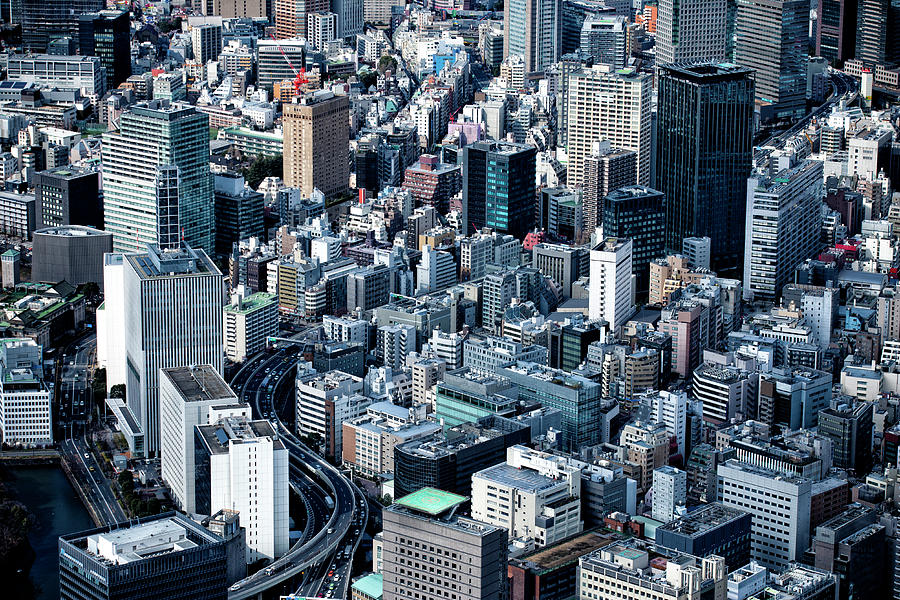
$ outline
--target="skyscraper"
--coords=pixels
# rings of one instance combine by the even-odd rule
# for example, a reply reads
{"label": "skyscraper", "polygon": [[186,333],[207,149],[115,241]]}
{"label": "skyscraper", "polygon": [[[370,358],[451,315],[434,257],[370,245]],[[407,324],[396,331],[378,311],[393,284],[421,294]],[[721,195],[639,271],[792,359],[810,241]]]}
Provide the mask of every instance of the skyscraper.
{"label": "skyscraper", "polygon": [[592,145],[600,139],[608,140],[613,147],[637,152],[637,184],[648,185],[650,180],[651,142],[651,107],[652,75],[642,74],[632,69],[614,69],[609,65],[597,65],[591,68],[575,72],[570,75],[567,102],[568,133],[567,138],[569,157],[567,185],[574,188],[584,183],[584,162],[592,153]]}
{"label": "skyscraper", "polygon": [[629,186],[614,190],[605,198],[602,216],[603,235],[607,237],[627,238],[632,240],[632,272],[635,277],[636,294],[645,297],[649,291],[649,265],[652,260],[663,256],[665,251],[665,222],[666,216],[665,199],[662,193],[644,186]]}
{"label": "skyscraper", "polygon": [[610,64],[617,68],[624,67],[629,54],[626,39],[626,22],[624,18],[619,16],[613,17],[590,17],[585,19],[581,32],[580,47],[582,51],[592,56],[595,63]]}
{"label": "skyscraper", "polygon": [[331,9],[337,16],[337,37],[342,38],[350,37],[363,33],[364,19],[364,4],[363,0],[332,0]]}
{"label": "skyscraper", "polygon": [[209,365],[220,373],[223,367],[223,276],[203,250],[194,250],[189,247],[163,249],[149,245],[147,253],[124,255],[124,284],[126,385],[128,406],[137,417],[145,435],[147,452],[155,456],[160,450],[159,372],[164,368],[194,365]]}
{"label": "skyscraper", "polygon": [[822,249],[820,208],[823,191],[823,164],[818,161],[805,160],[797,164],[788,164],[785,169],[776,164],[756,170],[747,182],[747,205],[743,277],[744,299],[775,301],[785,285],[792,282],[795,268],[806,259],[810,258]]}
{"label": "skyscraper", "polygon": [[[177,207],[174,233],[168,228],[167,235],[183,233],[183,239],[193,247],[212,252],[214,248],[213,223],[213,180],[209,165],[209,117],[188,105],[155,100],[136,105],[121,115],[119,131],[105,134],[102,147],[102,164],[105,229],[113,234],[114,252],[139,252],[148,244],[169,245],[158,237],[161,223],[165,220],[164,207],[170,204]],[[176,229],[181,222],[181,233]]]}
{"label": "skyscraper", "polygon": [[856,45],[856,57],[869,67],[900,61],[900,7],[895,0],[858,0],[858,17]]}
{"label": "skyscraper", "polygon": [[106,68],[107,88],[114,89],[131,75],[130,18],[129,11],[104,10],[96,13],[83,14],[79,17],[78,30],[79,53],[84,56],[98,56],[102,65]]}
{"label": "skyscraper", "polygon": [[727,36],[728,4],[734,0],[659,0],[657,12],[656,47],[656,65],[660,66],[668,64],[702,60],[717,61],[725,59],[727,55]]}
{"label": "skyscraper", "polygon": [[705,236],[712,239],[713,270],[738,273],[743,251],[743,233],[745,210],[746,182],[751,166],[754,101],[754,86],[751,69],[728,64],[699,63],[690,65],[661,66],[659,77],[655,188],[664,194],[667,202],[666,245],[668,249],[680,249],[684,237]]}
{"label": "skyscraper", "polygon": [[330,11],[330,0],[274,0],[274,21],[277,39],[294,38],[307,38],[307,14],[323,11]]}
{"label": "skyscraper", "polygon": [[760,117],[764,120],[802,117],[805,110],[807,45],[810,5],[800,0],[737,0],[734,62],[744,67],[755,70],[755,91],[757,101],[764,102]]}
{"label": "skyscraper", "polygon": [[856,49],[857,31],[858,0],[818,0],[818,27],[816,33],[816,55],[823,57],[829,62],[841,64],[845,61],[854,57]]}
{"label": "skyscraper", "polygon": [[526,73],[541,72],[555,62],[559,56],[561,24],[561,0],[511,0],[505,3],[503,19],[505,24],[504,47],[504,58],[513,55],[519,55],[524,59]]}
{"label": "skyscraper", "polygon": [[521,144],[493,142],[477,142],[464,147],[462,156],[463,186],[462,219],[465,233],[473,233],[473,228],[491,227],[498,232],[511,234],[520,239],[535,227],[535,190],[536,148]]}
{"label": "skyscraper", "polygon": [[310,197],[317,188],[329,198],[347,191],[349,184],[349,101],[347,96],[337,96],[328,91],[319,91],[302,97],[299,102],[284,105],[284,181],[287,186],[299,188],[303,197]]}
{"label": "skyscraper", "polygon": [[78,25],[80,15],[99,11],[105,7],[105,2],[101,0],[21,0],[22,43],[26,52],[46,53],[50,41],[63,37],[75,38],[78,34]]}

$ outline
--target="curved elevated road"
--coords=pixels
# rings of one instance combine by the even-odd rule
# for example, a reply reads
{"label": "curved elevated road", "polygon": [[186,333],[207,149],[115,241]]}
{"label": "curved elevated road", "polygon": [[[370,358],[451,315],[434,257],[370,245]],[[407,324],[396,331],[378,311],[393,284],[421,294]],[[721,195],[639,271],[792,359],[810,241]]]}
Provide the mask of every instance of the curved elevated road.
{"label": "curved elevated road", "polygon": [[[355,521],[361,517],[366,518],[368,508],[356,486],[334,467],[304,446],[281,422],[273,407],[273,401],[286,384],[292,387],[296,364],[302,358],[297,355],[298,347],[290,346],[271,353],[263,353],[251,359],[233,378],[232,385],[240,400],[251,405],[255,418],[269,418],[290,454],[290,477],[292,489],[300,494],[307,510],[308,524],[301,539],[291,547],[289,551],[266,568],[232,586],[229,591],[229,600],[241,600],[253,597],[270,589],[288,582],[311,566],[322,562],[329,558],[345,540]],[[333,508],[327,506],[324,495],[330,496],[334,504]]]}

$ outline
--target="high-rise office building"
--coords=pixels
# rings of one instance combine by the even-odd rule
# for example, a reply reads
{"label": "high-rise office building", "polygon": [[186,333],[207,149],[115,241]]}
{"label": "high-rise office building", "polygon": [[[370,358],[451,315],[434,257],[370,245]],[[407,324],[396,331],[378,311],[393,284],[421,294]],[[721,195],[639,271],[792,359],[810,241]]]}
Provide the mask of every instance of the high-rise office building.
{"label": "high-rise office building", "polygon": [[284,181],[287,186],[299,188],[303,197],[310,197],[316,188],[330,198],[346,191],[349,186],[349,100],[347,96],[337,96],[327,90],[301,96],[300,101],[284,105]]}
{"label": "high-rise office building", "polygon": [[771,164],[756,171],[747,181],[747,201],[743,281],[744,299],[775,301],[785,285],[793,281],[795,268],[822,249],[820,208],[823,191],[823,163],[818,161],[805,160],[797,164],[791,164],[783,169],[777,164]]}
{"label": "high-rise office building", "polygon": [[33,183],[35,188],[36,212],[36,229],[69,225],[81,225],[98,228],[103,226],[103,211],[100,190],[99,172],[93,169],[71,166],[65,166],[35,173]]}
{"label": "high-rise office building", "polygon": [[59,538],[59,579],[61,600],[132,600],[137,597],[171,600],[186,598],[198,600],[224,600],[228,597],[226,541],[185,516],[171,512],[147,518],[84,532],[65,535]]}
{"label": "high-rise office building", "polygon": [[51,402],[52,390],[44,380],[42,358],[43,347],[29,338],[11,338],[0,339],[0,438],[4,444],[29,446],[53,444],[53,431]]}
{"label": "high-rise office building", "polygon": [[662,193],[644,186],[628,186],[611,191],[605,198],[602,216],[603,235],[607,237],[632,239],[632,272],[635,277],[635,293],[645,297],[649,291],[649,266],[651,261],[664,255],[665,251],[665,199]]}
{"label": "high-rise office building", "polygon": [[761,116],[763,120],[801,117],[804,113],[806,104],[806,70],[810,5],[800,0],[735,0],[737,5],[735,25],[735,41],[734,62],[755,71],[755,99],[762,103]]}
{"label": "high-rise office building", "polygon": [[274,12],[272,8],[273,0],[203,0],[194,5],[194,8],[199,8],[201,14],[205,16],[219,16],[225,19],[238,18],[253,18],[268,17],[270,21],[274,18]]}
{"label": "high-rise office building", "polygon": [[[209,252],[214,251],[213,218],[213,180],[209,164],[209,117],[188,105],[154,100],[136,105],[121,115],[118,131],[104,134],[102,148],[102,167],[105,229],[113,234],[114,250],[118,252],[140,252],[148,244],[158,244],[164,248],[172,242],[159,237],[182,239],[193,247]],[[162,228],[169,219],[167,213],[171,207],[175,212],[175,230]]]}
{"label": "high-rise office building", "polygon": [[815,33],[816,45],[816,55],[825,58],[828,62],[840,64],[856,55],[857,31],[858,0],[818,0],[818,26]]}
{"label": "high-rise office building", "polygon": [[246,563],[250,564],[260,560],[273,560],[285,554],[289,547],[289,460],[288,451],[268,421],[230,415],[219,418],[212,424],[195,427],[196,477],[196,495],[197,511],[201,514],[213,514],[222,509],[238,510],[241,526],[246,529]]}
{"label": "high-rise office building", "polygon": [[729,460],[718,467],[718,482],[719,500],[723,505],[733,507],[750,513],[752,517],[751,534],[751,557],[767,568],[781,568],[800,559],[809,544],[811,483],[809,479],[787,476],[777,471],[751,465],[735,460]]}
{"label": "high-rise office building", "polygon": [[108,89],[115,89],[131,75],[130,16],[129,11],[105,10],[99,12],[79,15],[78,30],[79,53],[83,56],[98,56],[106,71]]}
{"label": "high-rise office building", "polygon": [[398,600],[424,593],[431,597],[453,597],[470,600],[502,600],[506,598],[507,546],[507,534],[504,529],[468,518],[456,515],[457,509],[468,498],[433,488],[423,488],[416,492],[402,497],[383,512],[383,600]]}
{"label": "high-rise office building", "polygon": [[607,140],[592,143],[592,153],[583,161],[583,209],[584,231],[591,236],[597,227],[602,225],[604,200],[610,192],[621,187],[635,185],[637,181],[637,152],[613,148]]}
{"label": "high-rise office building", "polygon": [[277,39],[294,38],[307,38],[307,15],[312,13],[330,10],[330,0],[274,0],[274,21]]}
{"label": "high-rise office building", "polygon": [[888,0],[859,0],[858,5],[857,32],[855,57],[871,68],[877,65],[882,65],[900,62],[900,10],[895,2]]}
{"label": "high-rise office building", "polygon": [[612,18],[616,16],[616,8],[599,0],[562,0],[560,10],[561,29],[560,34],[560,55],[564,56],[571,53],[575,53],[581,46],[581,33],[585,20],[592,18]]}
{"label": "high-rise office building", "polygon": [[597,65],[591,68],[574,72],[570,75],[567,101],[568,125],[567,137],[569,156],[567,183],[568,187],[577,187],[584,183],[585,160],[592,155],[593,144],[599,140],[608,140],[613,147],[637,152],[637,183],[647,186],[650,182],[651,140],[651,107],[652,75],[642,74],[632,69],[615,69],[609,65]]}
{"label": "high-rise office building", "polygon": [[512,0],[504,5],[504,18],[505,28],[503,41],[504,45],[503,56],[517,55],[523,58],[526,73],[541,72],[557,61],[560,46],[561,0]]}
{"label": "high-rise office building", "polygon": [[78,33],[78,23],[80,15],[99,11],[105,7],[105,2],[101,0],[22,0],[16,3],[21,7],[22,42],[25,51],[41,53],[46,52],[51,41],[65,37],[76,38]]}
{"label": "high-rise office building", "polygon": [[676,63],[703,61],[720,61],[727,58],[728,34],[728,5],[733,0],[659,0],[657,7],[656,40],[656,65],[660,66]]}
{"label": "high-rise office building", "polygon": [[680,250],[684,237],[705,236],[712,238],[713,271],[738,274],[744,247],[743,231],[745,215],[746,181],[751,169],[754,98],[752,73],[750,69],[727,64],[699,63],[690,65],[660,66],[659,81],[655,187],[665,195],[667,203],[666,247]]}
{"label": "high-rise office building", "polygon": [[[208,364],[221,373],[223,366],[223,276],[203,250],[194,250],[186,246],[180,249],[162,249],[151,245],[145,254],[129,254],[124,257],[124,284],[126,385],[128,406],[137,417],[145,435],[147,453],[156,454],[160,451],[159,373],[162,368]],[[124,332],[108,332],[121,336]]]}
{"label": "high-rise office building", "polygon": [[488,226],[499,233],[508,233],[521,239],[535,227],[535,185],[536,151],[535,147],[520,144],[493,142],[477,142],[464,147],[461,160],[463,176],[462,218],[464,231],[469,234]]}
{"label": "high-rise office building", "polygon": [[364,4],[363,0],[332,0],[331,5],[331,9],[337,16],[337,38],[345,38],[355,36],[363,33],[364,23]]}
{"label": "high-rise office building", "polygon": [[195,496],[196,482],[194,442],[194,427],[208,424],[210,408],[215,406],[237,404],[238,398],[225,382],[217,370],[208,364],[160,369],[159,393],[161,428],[160,436],[161,458],[161,476],[168,486],[176,503],[181,510],[189,514],[197,513],[197,505]]}
{"label": "high-rise office building", "polygon": [[259,39],[257,43],[257,79],[259,87],[272,91],[275,83],[280,82],[286,79],[293,80],[296,76],[291,64],[297,69],[304,65],[308,47],[308,43],[305,38],[294,38],[277,40]]}
{"label": "high-rise office building", "polygon": [[278,308],[276,295],[263,292],[258,292],[248,295],[238,293],[232,295],[232,303],[224,308],[224,348],[226,357],[233,362],[241,362],[265,348],[267,337],[278,334]]}
{"label": "high-rise office building", "polygon": [[104,254],[112,251],[112,238],[109,233],[88,227],[73,225],[39,229],[34,231],[32,259],[32,282],[54,282],[65,281],[77,286],[90,282],[103,284],[103,272]]}
{"label": "high-rise office building", "polygon": [[632,262],[633,242],[629,239],[608,238],[602,241],[591,249],[590,260],[589,319],[605,319],[613,330],[624,324],[634,311],[633,296],[633,275]]}
{"label": "high-rise office building", "polygon": [[591,56],[596,64],[608,64],[618,68],[624,68],[629,55],[629,46],[627,42],[626,20],[621,16],[616,17],[590,17],[585,19],[582,27],[580,45],[581,51]]}
{"label": "high-rise office building", "polygon": [[216,60],[223,48],[222,25],[206,23],[202,25],[194,26],[191,30],[191,37],[194,60],[205,66],[207,62]]}

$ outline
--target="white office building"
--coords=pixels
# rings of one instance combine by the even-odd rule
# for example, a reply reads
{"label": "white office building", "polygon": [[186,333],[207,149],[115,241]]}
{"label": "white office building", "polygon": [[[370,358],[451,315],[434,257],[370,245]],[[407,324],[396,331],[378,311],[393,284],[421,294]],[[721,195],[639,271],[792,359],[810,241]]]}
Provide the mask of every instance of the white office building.
{"label": "white office building", "polygon": [[232,296],[232,303],[224,307],[224,348],[226,357],[233,362],[240,362],[264,349],[268,337],[278,335],[278,304],[276,295],[260,292],[245,296],[242,289]]}
{"label": "white office building", "polygon": [[525,449],[508,448],[507,461],[475,473],[472,477],[472,518],[506,529],[510,539],[532,539],[537,547],[547,546],[581,532],[583,528],[580,497],[581,469],[569,465],[562,459],[555,460],[552,456],[532,452]]}
{"label": "white office building", "polygon": [[209,424],[210,407],[238,404],[238,398],[215,369],[208,365],[161,369],[159,390],[161,422],[161,476],[171,490],[172,496],[179,509],[189,514],[196,513],[195,491],[196,487],[194,450],[195,444],[194,427]]}
{"label": "white office building", "polygon": [[327,455],[340,457],[342,445],[342,422],[362,416],[373,400],[362,395],[364,388],[364,382],[361,378],[339,371],[333,371],[322,375],[298,374],[296,381],[296,414],[297,432],[303,435],[317,435],[322,441]]}
{"label": "white office building", "polygon": [[590,251],[589,316],[590,320],[602,319],[608,322],[613,330],[624,324],[634,311],[632,265],[632,240],[610,238],[599,243]]}
{"label": "white office building", "polygon": [[124,256],[119,253],[106,253],[104,257],[103,276],[103,289],[104,301],[96,310],[97,342],[97,356],[98,366],[106,369],[107,394],[113,386],[126,384],[126,353],[124,333],[125,329],[124,274]]}
{"label": "white office building", "polygon": [[353,342],[367,344],[368,328],[369,324],[362,320],[344,317],[339,317],[331,315],[325,315],[322,320],[325,337],[330,340],[342,342]]}
{"label": "white office building", "polygon": [[677,440],[679,451],[682,456],[686,455],[687,422],[688,402],[686,393],[682,391],[673,392],[663,391],[647,392],[645,398],[649,403],[652,417],[654,422],[664,424],[668,434]]}
{"label": "white office building", "polygon": [[437,250],[426,244],[422,248],[422,255],[416,271],[416,293],[426,293],[440,291],[452,286],[456,283],[456,264],[452,255],[446,252]]}
{"label": "white office building", "polygon": [[[197,510],[202,514],[213,514],[224,509],[238,511],[241,526],[246,529],[246,562],[250,564],[259,560],[273,560],[285,554],[289,547],[289,453],[268,421],[252,421],[245,417],[223,417],[213,424],[197,427]],[[209,493],[208,500],[200,491]]]}
{"label": "white office building", "polygon": [[568,160],[567,185],[572,188],[585,184],[585,160],[592,156],[593,144],[599,140],[608,140],[614,148],[633,151],[637,154],[637,184],[650,185],[651,149],[651,109],[652,75],[640,73],[633,69],[615,69],[610,65],[600,64],[593,67],[572,73],[569,78],[568,111]]}
{"label": "white office building", "polygon": [[810,514],[811,480],[803,478],[791,477],[777,471],[751,465],[735,460],[729,460],[718,467],[718,500],[724,504],[749,512],[752,516],[751,537],[751,557],[766,568],[780,569],[792,562],[799,561],[809,544],[810,532]]}
{"label": "white office building", "polygon": [[686,506],[687,500],[687,472],[670,466],[663,466],[653,471],[652,504],[652,518],[663,523],[667,523],[678,517],[677,508]]}
{"label": "white office building", "polygon": [[53,443],[51,402],[51,391],[43,379],[43,370],[42,347],[29,338],[7,338],[0,341],[0,441],[5,444],[16,445],[44,445]]}
{"label": "white office building", "polygon": [[161,250],[157,247],[149,247],[146,254],[129,254],[124,257],[124,287],[125,329],[121,333],[125,339],[127,404],[145,432],[146,452],[155,456],[160,450],[159,371],[164,368],[208,364],[221,373],[223,368],[223,306],[224,286],[222,274],[203,251],[183,247],[178,250]]}
{"label": "white office building", "polygon": [[436,357],[445,361],[447,371],[462,367],[464,363],[463,337],[457,333],[447,333],[435,327],[429,340],[429,346]]}
{"label": "white office building", "polygon": [[794,271],[798,265],[822,248],[821,235],[822,221],[820,210],[823,194],[823,162],[807,160],[783,169],[775,165],[754,173],[747,181],[747,211],[745,239],[743,287],[745,300],[775,301],[784,285],[793,281]]}
{"label": "white office building", "polygon": [[316,49],[320,51],[325,51],[329,42],[337,38],[338,22],[338,18],[335,13],[324,11],[319,11],[306,14],[307,22],[307,41]]}

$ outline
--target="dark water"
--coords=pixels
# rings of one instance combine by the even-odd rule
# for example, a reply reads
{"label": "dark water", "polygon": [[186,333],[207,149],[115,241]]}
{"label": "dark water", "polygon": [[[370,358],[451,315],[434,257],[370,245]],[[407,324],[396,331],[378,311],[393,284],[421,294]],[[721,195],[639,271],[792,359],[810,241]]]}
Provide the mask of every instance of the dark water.
{"label": "dark water", "polygon": [[58,549],[57,540],[60,535],[92,529],[95,525],[60,467],[18,467],[11,470],[15,478],[10,482],[15,491],[17,499],[26,505],[37,518],[37,523],[29,535],[30,541],[36,555],[35,561],[31,569],[31,578],[37,590],[36,600],[55,600],[59,599],[58,580]]}

